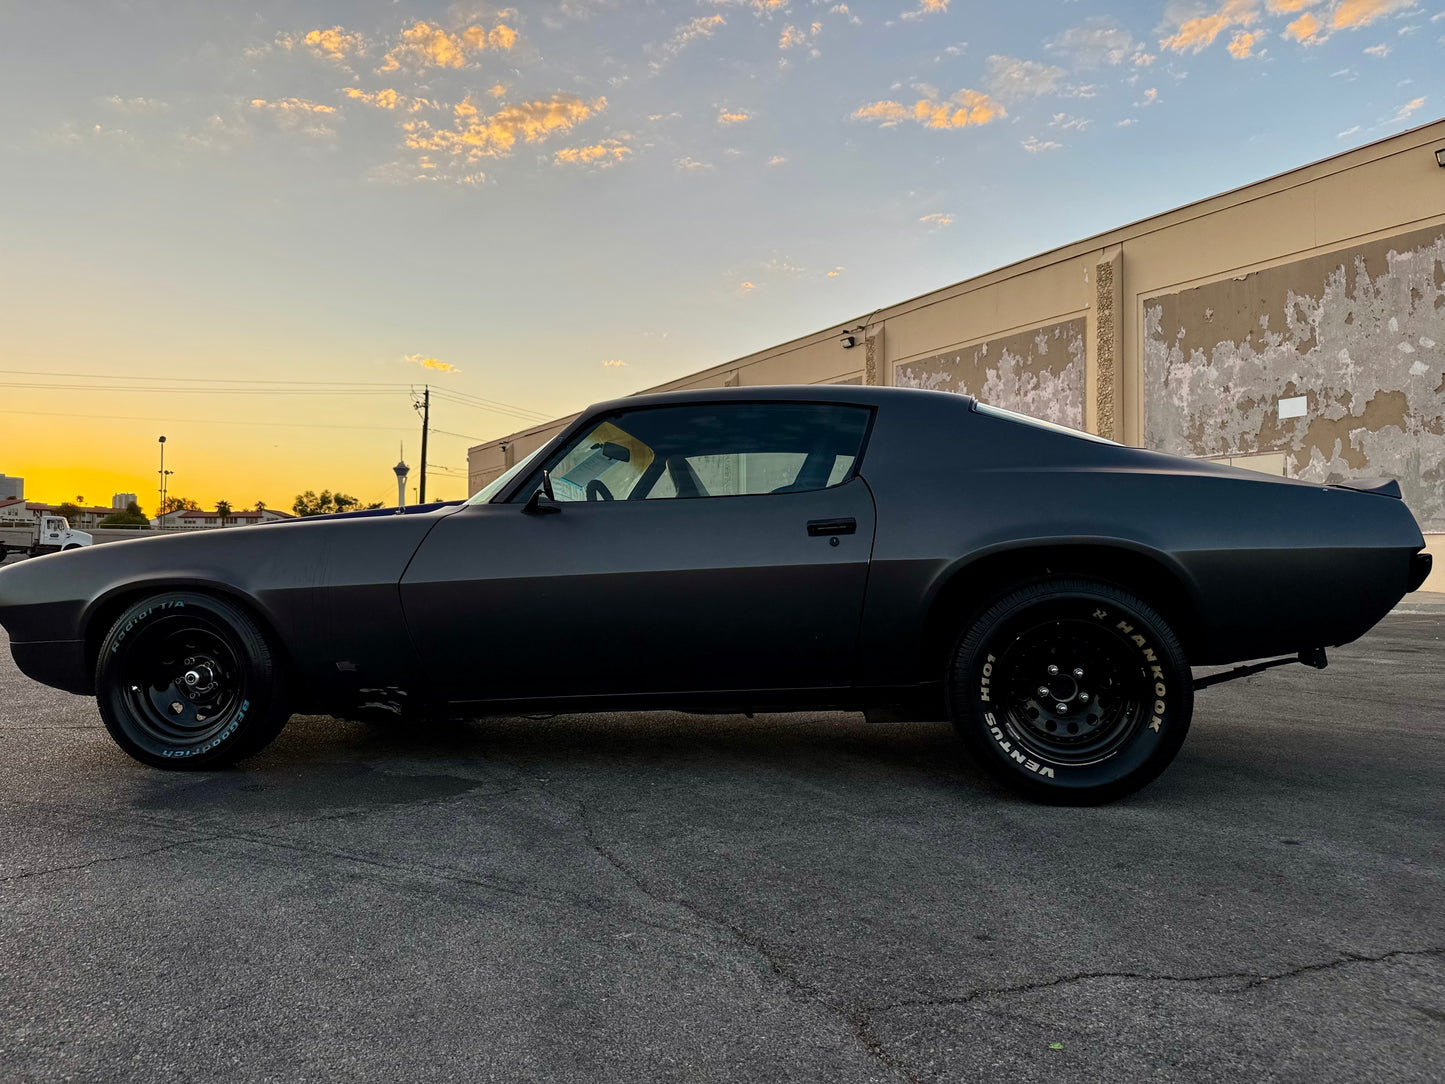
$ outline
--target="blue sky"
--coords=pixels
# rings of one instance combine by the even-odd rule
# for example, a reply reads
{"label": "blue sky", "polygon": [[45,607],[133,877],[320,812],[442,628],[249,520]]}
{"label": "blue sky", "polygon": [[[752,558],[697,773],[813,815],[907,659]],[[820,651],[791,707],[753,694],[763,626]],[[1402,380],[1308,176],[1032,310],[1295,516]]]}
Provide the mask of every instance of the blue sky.
{"label": "blue sky", "polygon": [[[61,489],[151,486],[154,419],[174,419],[189,494],[286,505],[297,490],[328,485],[384,497],[397,444],[414,426],[405,394],[341,397],[189,395],[185,380],[424,381],[551,416],[702,368],[1076,239],[1372,140],[1440,116],[1445,7],[1399,0],[1203,0],[1194,4],[1059,2],[989,6],[946,0],[882,3],[734,0],[651,3],[569,0],[504,7],[440,3],[0,3],[0,160],[7,196],[0,218],[3,368],[148,379],[165,394],[110,389],[8,387],[0,468]],[[458,471],[469,438],[498,436],[524,424],[517,415],[451,403],[432,461]],[[463,481],[442,473],[441,495],[462,495]]]}

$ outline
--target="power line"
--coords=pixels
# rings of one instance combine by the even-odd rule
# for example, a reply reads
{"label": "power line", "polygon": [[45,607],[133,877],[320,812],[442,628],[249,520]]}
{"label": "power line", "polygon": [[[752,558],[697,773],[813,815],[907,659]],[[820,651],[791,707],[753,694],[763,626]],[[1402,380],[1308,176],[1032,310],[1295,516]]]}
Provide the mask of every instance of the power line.
{"label": "power line", "polygon": [[72,392],[117,392],[151,394],[164,393],[198,395],[284,396],[291,397],[379,396],[393,397],[404,393],[406,389],[401,386],[390,390],[351,388],[239,388],[193,387],[186,385],[161,386],[87,385],[9,381],[0,381],[0,387],[40,390],[62,390]]}
{"label": "power line", "polygon": [[293,423],[181,417],[173,415],[160,417],[154,416],[135,416],[5,409],[0,409],[0,414],[35,416],[80,418],[98,420],[154,421],[170,425],[181,424],[227,425],[278,427],[313,429],[319,428],[330,429],[412,432],[413,427],[314,423]]}
{"label": "power line", "polygon": [[[48,377],[47,381],[0,381],[0,386],[35,390],[100,391],[141,391],[164,393],[251,395],[389,395],[414,389],[416,385],[397,382],[328,380],[316,381],[263,378],[242,378],[168,377],[122,374],[62,372],[0,368],[0,375]],[[532,409],[452,388],[433,388],[438,396],[456,403],[525,420],[548,421],[550,416]],[[106,383],[77,386],[60,380],[98,380]],[[123,386],[128,382],[142,386],[130,388]]]}
{"label": "power line", "polygon": [[452,389],[434,388],[436,394],[460,404],[501,413],[507,413],[519,417],[533,418],[540,422],[550,420],[548,415],[526,408],[494,400],[490,400],[464,393],[457,392]]}
{"label": "power line", "polygon": [[341,381],[337,380],[319,381],[292,380],[263,378],[259,379],[247,378],[160,377],[131,374],[77,373],[8,369],[0,369],[0,374],[88,379],[143,381],[175,381],[179,379],[192,383],[273,384],[327,386],[356,386],[379,387],[404,390],[414,386],[405,382],[353,381]]}

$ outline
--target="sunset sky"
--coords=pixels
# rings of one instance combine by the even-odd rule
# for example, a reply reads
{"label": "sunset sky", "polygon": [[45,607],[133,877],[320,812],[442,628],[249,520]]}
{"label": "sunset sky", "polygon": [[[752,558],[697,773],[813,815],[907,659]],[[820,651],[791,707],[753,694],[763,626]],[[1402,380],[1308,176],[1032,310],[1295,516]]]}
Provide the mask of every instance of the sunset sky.
{"label": "sunset sky", "polygon": [[838,3],[803,0],[552,0],[513,7],[381,0],[316,3],[0,0],[0,472],[24,476],[30,500],[108,502],[113,491],[136,491],[148,513],[156,504],[157,435],[165,433],[173,495],[288,508],[300,489],[340,488],[367,500],[394,500],[397,449],[416,466],[420,439],[408,387],[434,386],[431,497],[464,497],[466,446],[806,333],[1078,238],[1410,128],[1445,113],[1445,4],[1389,0],[1204,0],[1198,3]]}

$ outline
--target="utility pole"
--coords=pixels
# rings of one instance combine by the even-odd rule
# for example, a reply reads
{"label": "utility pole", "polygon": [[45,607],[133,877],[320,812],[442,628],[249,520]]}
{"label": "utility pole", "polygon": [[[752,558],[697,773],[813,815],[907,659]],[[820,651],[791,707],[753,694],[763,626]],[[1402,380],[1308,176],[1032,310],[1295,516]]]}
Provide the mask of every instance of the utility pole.
{"label": "utility pole", "polygon": [[420,408],[423,420],[422,425],[420,467],[418,504],[426,504],[427,455],[429,424],[429,385],[424,385],[423,399]]}

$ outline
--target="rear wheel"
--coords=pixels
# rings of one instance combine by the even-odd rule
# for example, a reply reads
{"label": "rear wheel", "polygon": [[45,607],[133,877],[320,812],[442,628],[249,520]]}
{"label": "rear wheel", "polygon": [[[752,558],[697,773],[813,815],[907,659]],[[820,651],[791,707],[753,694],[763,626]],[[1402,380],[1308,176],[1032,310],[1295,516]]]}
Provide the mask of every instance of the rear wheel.
{"label": "rear wheel", "polygon": [[1143,601],[1113,586],[1085,580],[1059,579],[1023,586],[992,604],[960,638],[952,654],[948,682],[950,714],[966,745],[990,772],[1015,789],[1036,800],[1066,804],[1091,804],[1113,800],[1146,785],[1168,766],[1185,740],[1192,712],[1192,677],[1179,641],[1165,620]]}
{"label": "rear wheel", "polygon": [[262,749],[279,733],[289,715],[282,672],[268,638],[249,615],[231,602],[192,591],[156,594],[133,605],[117,619],[101,645],[96,674],[97,702],[108,731],[125,752],[143,763],[163,768],[208,769],[224,766]]}

